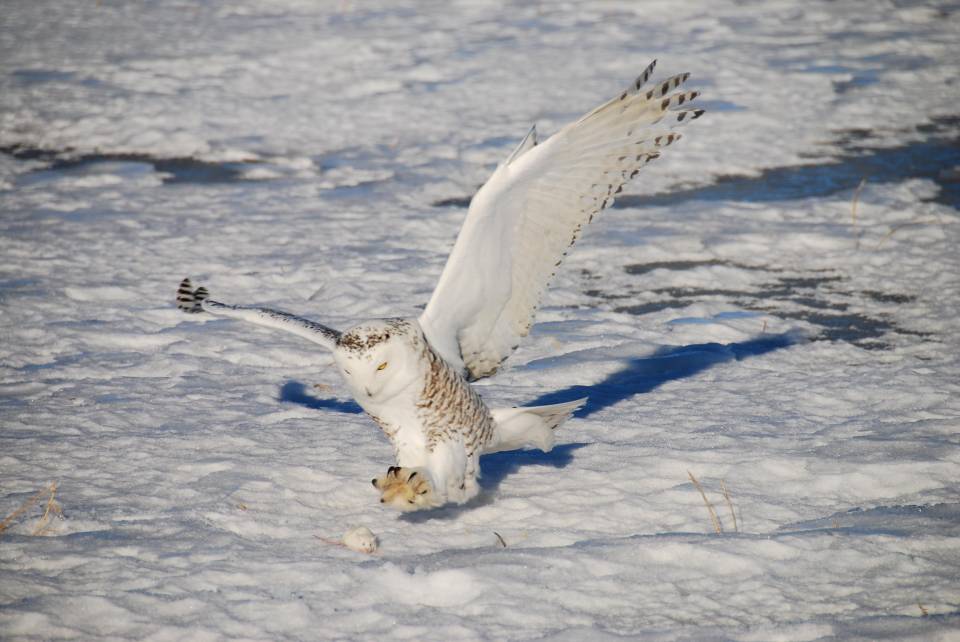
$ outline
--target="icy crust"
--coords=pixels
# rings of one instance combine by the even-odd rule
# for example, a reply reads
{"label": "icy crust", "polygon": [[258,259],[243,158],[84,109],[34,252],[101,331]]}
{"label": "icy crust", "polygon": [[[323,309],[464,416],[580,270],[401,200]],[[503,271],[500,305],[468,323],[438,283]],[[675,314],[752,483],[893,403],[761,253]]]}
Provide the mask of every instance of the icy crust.
{"label": "icy crust", "polygon": [[668,70],[692,70],[715,127],[685,142],[682,158],[666,157],[645,181],[658,189],[674,185],[690,162],[701,168],[693,183],[718,174],[752,174],[762,167],[792,165],[835,155],[829,131],[873,131],[880,143],[933,117],[955,115],[956,15],[948,2],[919,7],[885,3],[865,11],[857,4],[768,2],[745,13],[739,3],[605,3],[572,11],[562,5],[518,5],[505,12],[479,2],[420,11],[415,3],[262,5],[251,1],[228,5],[155,3],[134,10],[123,5],[78,3],[63,8],[39,1],[6,8],[0,41],[0,148],[19,146],[73,156],[80,154],[135,154],[244,164],[241,173],[251,179],[323,174],[335,166],[342,174],[341,151],[378,146],[417,151],[406,160],[407,171],[437,182],[423,164],[456,160],[447,173],[460,172],[459,193],[485,179],[492,164],[501,161],[502,139],[520,137],[535,119],[546,132],[581,114],[601,96],[612,95],[650,59],[659,56]]}
{"label": "icy crust", "polygon": [[[159,639],[184,635],[254,639],[327,637],[426,636],[441,630],[455,639],[648,639],[729,639],[733,631],[743,640],[876,639],[885,635],[900,639],[949,639],[949,629],[959,624],[956,616],[922,616],[918,603],[903,600],[902,594],[949,582],[952,577],[937,561],[951,555],[947,538],[927,543],[925,555],[917,555],[912,539],[834,531],[792,533],[773,536],[720,538],[686,534],[581,542],[577,547],[488,546],[478,541],[467,548],[411,559],[376,560],[342,549],[327,555],[296,553],[278,542],[248,542],[242,567],[236,558],[234,538],[209,533],[202,553],[198,541],[155,537],[138,529],[125,529],[83,557],[75,553],[77,545],[97,545],[94,535],[47,541],[56,561],[37,569],[57,579],[58,589],[37,594],[12,588],[18,599],[30,598],[33,608],[4,613],[6,634],[22,637],[44,631],[46,637],[143,635]],[[90,593],[87,578],[107,574],[117,578],[108,596]],[[859,586],[843,569],[855,567],[875,578],[871,586]],[[16,538],[4,545],[9,555],[24,554],[24,543]],[[799,623],[793,612],[800,603],[813,618]],[[951,607],[936,599],[922,605],[926,610]],[[847,582],[843,591],[823,590],[834,582]],[[70,616],[81,611],[91,614],[85,624]],[[522,606],[509,598],[528,595]],[[811,584],[811,570],[838,569],[820,572]],[[142,620],[144,609],[153,614],[149,623]],[[206,547],[223,546],[219,554]],[[883,610],[883,617],[865,615]],[[157,581],[158,568],[167,576]]]}
{"label": "icy crust", "polygon": [[[361,639],[384,638],[615,640],[950,639],[958,628],[960,418],[960,267],[956,208],[941,200],[948,181],[908,173],[786,198],[758,179],[743,195],[643,202],[602,213],[561,269],[530,337],[481,392],[493,405],[591,399],[563,430],[552,453],[506,452],[483,459],[482,496],[467,506],[404,519],[381,509],[368,480],[391,462],[390,446],[343,390],[328,356],[291,337],[175,311],[176,283],[189,274],[230,300],[275,306],[341,328],[364,318],[419,314],[440,272],[464,212],[430,203],[470,193],[535,118],[546,133],[616,90],[655,54],[674,71],[691,70],[714,106],[633,190],[637,196],[741,170],[759,178],[769,167],[817,161],[841,127],[869,127],[870,145],[900,146],[927,134],[914,126],[944,113],[957,54],[944,41],[957,28],[953,7],[768,3],[742,11],[724,4],[605,4],[600,8],[458,6],[433,13],[349,3],[326,14],[307,2],[188,6],[18,3],[3,14],[0,116],[2,143],[88,154],[82,163],[0,154],[0,518],[30,506],[0,531],[0,639]],[[374,533],[379,547],[371,555],[342,546],[341,535],[359,524]]]}

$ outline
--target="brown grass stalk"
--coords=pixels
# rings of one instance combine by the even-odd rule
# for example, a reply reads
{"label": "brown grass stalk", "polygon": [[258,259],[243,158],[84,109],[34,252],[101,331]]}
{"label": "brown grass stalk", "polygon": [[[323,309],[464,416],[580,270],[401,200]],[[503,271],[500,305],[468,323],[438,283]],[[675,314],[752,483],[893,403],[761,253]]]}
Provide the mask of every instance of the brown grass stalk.
{"label": "brown grass stalk", "polygon": [[943,221],[938,218],[937,220],[924,220],[916,219],[892,226],[885,236],[880,240],[875,249],[878,250],[899,230],[910,227],[939,224],[943,229]]}
{"label": "brown grass stalk", "polygon": [[31,535],[44,535],[50,528],[49,522],[51,513],[58,515],[63,515],[59,505],[55,500],[55,496],[58,486],[58,482],[51,482],[49,489],[50,493],[43,515]]}
{"label": "brown grass stalk", "polygon": [[53,482],[47,487],[43,488],[25,501],[15,510],[4,518],[0,523],[0,533],[6,531],[14,522],[18,518],[39,502],[46,492],[51,493],[47,511],[43,514],[46,519],[50,509],[50,503],[56,490],[57,483]]}
{"label": "brown grass stalk", "polygon": [[718,535],[723,533],[722,525],[712,504],[708,499],[700,483],[688,469],[688,475],[691,481],[700,493],[704,503],[709,513],[714,529]]}
{"label": "brown grass stalk", "polygon": [[721,479],[720,483],[722,492],[733,522],[734,532],[739,532],[738,522],[732,501],[724,480]]}

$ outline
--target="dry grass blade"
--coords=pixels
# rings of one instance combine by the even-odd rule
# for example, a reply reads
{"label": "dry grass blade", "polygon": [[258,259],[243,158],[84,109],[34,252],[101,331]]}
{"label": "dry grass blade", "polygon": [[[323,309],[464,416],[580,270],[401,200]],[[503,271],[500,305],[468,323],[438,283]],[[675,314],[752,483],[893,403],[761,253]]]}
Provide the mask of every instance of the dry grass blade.
{"label": "dry grass blade", "polygon": [[37,503],[47,491],[51,493],[51,501],[56,488],[55,482],[49,486],[40,490],[28,499],[18,508],[11,513],[0,522],[0,534],[9,528],[16,519],[22,515]]}
{"label": "dry grass blade", "polygon": [[939,218],[935,220],[914,220],[905,222],[891,227],[885,236],[880,240],[875,249],[879,250],[893,235],[896,231],[909,227],[930,225],[939,224],[943,228],[945,223]]}
{"label": "dry grass blade", "polygon": [[50,528],[49,522],[51,513],[62,516],[62,512],[59,505],[55,500],[55,496],[58,486],[58,482],[52,482],[49,488],[50,495],[47,502],[43,515],[31,535],[44,535]]}
{"label": "dry grass blade", "polygon": [[729,511],[733,522],[734,532],[739,532],[739,529],[734,507],[724,480],[721,479],[720,483],[722,492]]}
{"label": "dry grass blade", "polygon": [[688,475],[691,481],[700,493],[704,503],[709,513],[714,529],[717,534],[722,534],[723,530],[720,521],[712,504],[708,499],[700,483],[689,470]]}
{"label": "dry grass blade", "polygon": [[855,189],[851,205],[851,217],[853,226],[855,229],[857,222],[857,209],[860,195],[867,181],[867,177],[863,177]]}

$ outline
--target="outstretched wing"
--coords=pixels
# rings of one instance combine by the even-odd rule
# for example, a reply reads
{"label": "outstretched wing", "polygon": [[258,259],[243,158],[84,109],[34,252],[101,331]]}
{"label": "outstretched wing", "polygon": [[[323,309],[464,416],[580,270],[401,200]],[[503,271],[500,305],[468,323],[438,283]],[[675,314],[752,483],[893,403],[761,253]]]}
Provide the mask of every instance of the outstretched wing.
{"label": "outstretched wing", "polygon": [[205,287],[194,289],[188,277],[180,283],[177,294],[177,307],[183,311],[193,313],[204,311],[217,315],[239,319],[259,325],[289,332],[321,345],[332,351],[342,333],[318,323],[287,313],[266,308],[230,305],[211,300]]}
{"label": "outstretched wing", "polygon": [[474,379],[492,374],[529,331],[543,292],[568,249],[578,238],[582,227],[606,207],[643,165],[659,156],[660,150],[680,138],[671,129],[699,117],[704,110],[679,108],[696,98],[698,92],[676,91],[690,74],[677,75],[644,90],[655,65],[655,60],[626,91],[570,124],[538,146],[533,129],[472,199],[468,214],[436,288],[419,321],[429,341],[447,361]]}

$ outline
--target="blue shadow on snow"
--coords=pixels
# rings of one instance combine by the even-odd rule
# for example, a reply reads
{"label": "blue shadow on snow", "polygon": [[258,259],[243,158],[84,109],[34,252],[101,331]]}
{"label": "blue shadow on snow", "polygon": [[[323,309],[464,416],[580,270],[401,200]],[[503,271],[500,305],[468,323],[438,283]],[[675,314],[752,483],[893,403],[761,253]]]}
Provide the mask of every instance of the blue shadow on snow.
{"label": "blue shadow on snow", "polygon": [[898,182],[911,178],[926,178],[936,183],[942,191],[931,200],[960,209],[960,184],[948,170],[960,163],[960,146],[956,139],[936,138],[884,149],[858,149],[854,153],[840,156],[837,160],[816,164],[767,168],[757,176],[728,175],[719,177],[709,185],[652,195],[624,195],[616,199],[616,207],[638,207],[673,206],[691,200],[758,202],[780,201],[816,197],[826,197],[857,188],[861,180],[867,179],[869,183],[885,183]]}
{"label": "blue shadow on snow", "polygon": [[608,375],[603,381],[590,385],[576,385],[540,396],[526,405],[534,406],[561,403],[587,397],[587,402],[574,416],[586,417],[635,395],[648,392],[667,382],[692,376],[713,366],[733,360],[739,360],[763,354],[792,345],[798,341],[798,335],[789,333],[766,335],[748,341],[727,344],[709,343],[674,347],[666,346],[659,349],[650,356],[631,359],[625,367]]}
{"label": "blue shadow on snow", "polygon": [[493,491],[504,478],[526,466],[545,466],[560,469],[564,468],[574,460],[573,452],[590,444],[579,442],[556,445],[549,453],[538,450],[517,450],[500,452],[481,456],[480,462],[482,475],[479,480],[481,487],[486,491]]}
{"label": "blue shadow on snow", "polygon": [[333,398],[325,399],[312,396],[308,393],[304,384],[296,381],[288,381],[281,388],[279,396],[280,401],[296,403],[312,409],[330,410],[350,414],[358,414],[363,412],[361,407],[355,401],[341,401]]}

